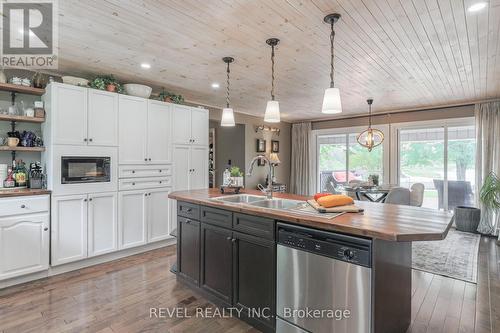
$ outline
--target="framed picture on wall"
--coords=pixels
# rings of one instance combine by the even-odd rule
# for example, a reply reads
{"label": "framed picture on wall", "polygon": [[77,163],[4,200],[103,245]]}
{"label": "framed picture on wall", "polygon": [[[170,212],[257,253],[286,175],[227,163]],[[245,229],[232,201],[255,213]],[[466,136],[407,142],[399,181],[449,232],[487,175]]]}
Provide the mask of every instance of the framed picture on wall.
{"label": "framed picture on wall", "polygon": [[271,151],[274,153],[279,153],[279,141],[275,140],[272,140],[271,143]]}
{"label": "framed picture on wall", "polygon": [[261,139],[257,139],[256,150],[258,152],[266,152],[266,140]]}
{"label": "framed picture on wall", "polygon": [[257,165],[260,166],[264,166],[266,165],[266,161],[263,159],[258,159],[257,161]]}

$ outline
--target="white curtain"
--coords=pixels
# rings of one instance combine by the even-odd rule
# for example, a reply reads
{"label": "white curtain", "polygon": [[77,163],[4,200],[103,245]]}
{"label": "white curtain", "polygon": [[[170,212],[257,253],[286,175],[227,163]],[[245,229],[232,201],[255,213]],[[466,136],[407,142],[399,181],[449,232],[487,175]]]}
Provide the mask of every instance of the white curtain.
{"label": "white curtain", "polygon": [[478,228],[479,233],[497,235],[499,217],[491,212],[484,209],[479,200],[479,193],[484,180],[490,172],[494,172],[500,176],[500,101],[492,102],[477,104],[475,108],[476,140],[476,199],[481,210],[481,221]]}
{"label": "white curtain", "polygon": [[311,169],[309,145],[312,125],[309,121],[305,123],[300,123],[292,124],[291,169],[291,184],[290,189],[291,193],[302,195],[311,195],[313,191],[312,174]]}

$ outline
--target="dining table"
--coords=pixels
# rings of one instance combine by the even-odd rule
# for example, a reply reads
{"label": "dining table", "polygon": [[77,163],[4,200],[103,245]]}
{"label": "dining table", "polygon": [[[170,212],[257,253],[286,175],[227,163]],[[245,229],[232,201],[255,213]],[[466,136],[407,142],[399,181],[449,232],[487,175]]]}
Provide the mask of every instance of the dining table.
{"label": "dining table", "polygon": [[385,200],[391,189],[395,187],[395,185],[381,185],[377,186],[348,186],[344,187],[344,191],[354,193],[357,199],[361,201],[365,199],[371,202],[384,203]]}

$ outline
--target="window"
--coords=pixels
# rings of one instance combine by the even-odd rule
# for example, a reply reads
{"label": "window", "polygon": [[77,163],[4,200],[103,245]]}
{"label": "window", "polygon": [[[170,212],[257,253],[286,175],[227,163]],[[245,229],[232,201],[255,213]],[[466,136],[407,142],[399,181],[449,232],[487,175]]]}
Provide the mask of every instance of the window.
{"label": "window", "polygon": [[422,206],[435,209],[452,210],[457,206],[464,205],[469,206],[474,205],[475,161],[475,128],[470,120],[453,120],[441,125],[427,122],[401,125],[397,129],[398,150],[397,155],[397,168],[398,182],[400,186],[409,187],[415,183],[421,183],[425,185],[424,197]]}
{"label": "window", "polygon": [[[388,179],[388,173],[384,175],[384,170],[389,170],[383,166],[388,164],[388,141],[384,141],[384,144],[376,147],[370,152],[365,148],[358,144],[356,139],[358,134],[366,128],[348,128],[326,131],[315,131],[314,137],[316,144],[316,156],[314,160],[316,166],[317,192],[333,192],[340,186],[346,185],[350,182],[367,182],[370,175],[378,175],[380,183],[384,183],[384,179]],[[383,127],[387,130],[387,126]]]}

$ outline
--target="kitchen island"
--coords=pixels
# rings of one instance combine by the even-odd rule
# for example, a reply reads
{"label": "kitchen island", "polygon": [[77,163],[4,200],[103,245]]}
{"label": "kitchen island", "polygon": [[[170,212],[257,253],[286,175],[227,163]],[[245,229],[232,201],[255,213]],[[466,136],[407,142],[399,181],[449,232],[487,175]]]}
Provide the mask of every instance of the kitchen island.
{"label": "kitchen island", "polygon": [[[364,209],[364,213],[347,213],[330,219],[319,214],[305,214],[285,209],[272,209],[245,200],[261,200],[260,204],[265,204],[265,197],[255,197],[261,192],[245,190],[246,198],[239,202],[224,199],[217,189],[172,192],[168,197],[177,200],[178,260],[178,280],[188,284],[207,298],[224,307],[244,309],[238,316],[264,332],[302,332],[301,327],[313,332],[326,332],[334,329],[339,332],[354,333],[358,332],[391,333],[405,332],[410,323],[411,311],[411,242],[415,241],[444,239],[452,223],[450,214],[423,208],[363,202],[355,204]],[[293,325],[275,317],[283,317],[287,306],[297,308],[297,304],[309,306],[311,301],[300,303],[302,299],[317,298],[318,311],[335,304],[335,310],[352,310],[352,316],[339,320],[324,318],[287,318]],[[332,294],[342,294],[344,304],[331,303],[333,298],[311,295],[318,284],[332,287]],[[288,194],[275,194],[274,203],[301,202],[310,198]],[[316,258],[318,263],[336,263],[307,273]],[[334,249],[324,256],[316,255],[327,247]],[[304,258],[305,265],[296,265],[299,258]],[[323,289],[323,294],[330,291]]]}

